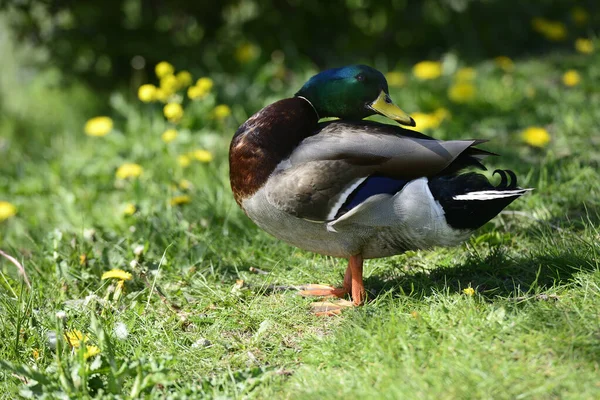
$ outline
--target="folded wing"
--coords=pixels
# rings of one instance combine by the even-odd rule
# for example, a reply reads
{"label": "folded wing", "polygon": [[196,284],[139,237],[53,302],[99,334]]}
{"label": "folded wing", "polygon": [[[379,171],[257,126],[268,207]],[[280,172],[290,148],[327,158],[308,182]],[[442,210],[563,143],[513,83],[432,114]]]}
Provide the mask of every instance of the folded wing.
{"label": "folded wing", "polygon": [[429,177],[451,173],[470,165],[481,166],[479,160],[491,153],[472,147],[483,141],[473,140],[441,141],[395,126],[372,123],[367,121],[351,122],[335,121],[319,125],[318,133],[302,141],[290,156],[274,172],[265,188],[269,202],[278,208],[294,216],[318,222],[332,220],[359,203],[357,200],[380,193],[388,193],[392,190],[400,190],[405,182],[422,177]]}

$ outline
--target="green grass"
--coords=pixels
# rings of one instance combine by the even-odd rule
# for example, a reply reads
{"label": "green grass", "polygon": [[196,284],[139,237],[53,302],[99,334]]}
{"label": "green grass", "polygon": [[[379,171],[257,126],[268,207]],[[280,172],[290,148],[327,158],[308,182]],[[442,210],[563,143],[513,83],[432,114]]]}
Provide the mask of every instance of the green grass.
{"label": "green grass", "polygon": [[[471,104],[453,104],[445,96],[451,77],[432,82],[410,81],[405,87],[392,90],[392,97],[408,112],[430,112],[443,105],[453,116],[428,133],[440,138],[491,138],[485,148],[503,155],[486,163],[492,168],[512,168],[520,178],[521,185],[536,188],[460,247],[412,253],[365,263],[369,303],[334,318],[319,318],[308,313],[310,301],[291,292],[273,291],[270,285],[290,285],[312,282],[340,284],[346,261],[315,255],[288,246],[264,234],[235,205],[228,186],[227,145],[236,126],[263,104],[292,94],[309,72],[296,76],[275,93],[261,88],[252,95],[263,100],[231,102],[234,115],[222,123],[209,119],[211,105],[189,107],[178,140],[166,146],[159,138],[166,126],[158,106],[144,105],[120,95],[111,97],[109,113],[115,118],[116,130],[104,138],[86,137],[81,130],[86,118],[93,116],[99,101],[83,88],[57,88],[51,74],[37,76],[19,92],[3,80],[0,127],[0,198],[17,206],[19,214],[0,223],[0,248],[23,263],[33,286],[28,290],[11,263],[0,259],[0,360],[0,393],[80,397],[105,395],[185,398],[318,398],[598,398],[600,394],[600,276],[599,187],[600,98],[596,83],[600,77],[600,57],[558,54],[516,62],[515,72],[507,75],[487,60],[476,65],[478,96]],[[61,334],[76,329],[85,332],[102,353],[85,361],[83,351],[72,350]],[[553,139],[545,149],[531,149],[520,140],[519,131],[534,124],[548,129]],[[196,148],[208,149],[216,156],[212,163],[179,167],[175,157]],[[117,297],[114,281],[101,280],[102,273],[118,267],[134,274]],[[116,181],[115,170],[124,162],[138,162],[145,170],[139,179]],[[571,67],[580,71],[582,83],[570,89],[561,84],[562,73]],[[190,204],[170,206],[169,199],[182,193],[191,196]],[[137,205],[137,213],[128,217],[121,212],[128,202]],[[265,67],[257,85],[274,78]],[[193,183],[189,190],[177,187],[182,178]],[[227,85],[216,78],[216,93]],[[254,274],[249,267],[257,267],[269,274]],[[473,297],[462,292],[468,286],[475,290]],[[19,106],[8,104],[13,92]],[[66,312],[65,320],[56,317],[58,311]],[[59,337],[54,346],[48,335]],[[125,325],[127,336],[117,333]]]}

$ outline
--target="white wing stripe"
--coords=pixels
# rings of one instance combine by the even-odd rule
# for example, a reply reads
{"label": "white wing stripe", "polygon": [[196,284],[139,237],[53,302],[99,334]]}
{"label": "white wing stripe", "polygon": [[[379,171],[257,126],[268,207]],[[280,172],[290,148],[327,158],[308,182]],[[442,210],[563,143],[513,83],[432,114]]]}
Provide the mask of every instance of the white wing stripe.
{"label": "white wing stripe", "polygon": [[347,199],[354,191],[368,176],[366,177],[358,178],[352,181],[349,186],[346,187],[338,196],[337,200],[332,207],[328,213],[326,219],[328,221],[333,220],[337,214],[339,210],[343,205]]}
{"label": "white wing stripe", "polygon": [[505,190],[499,191],[495,190],[479,191],[453,196],[453,200],[488,200],[519,196],[524,194],[533,189],[518,189],[516,190]]}

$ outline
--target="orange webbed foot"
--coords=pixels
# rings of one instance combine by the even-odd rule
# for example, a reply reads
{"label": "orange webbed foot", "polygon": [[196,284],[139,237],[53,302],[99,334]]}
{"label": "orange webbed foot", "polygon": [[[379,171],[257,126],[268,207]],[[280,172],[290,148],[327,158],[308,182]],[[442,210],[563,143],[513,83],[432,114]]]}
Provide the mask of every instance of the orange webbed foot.
{"label": "orange webbed foot", "polygon": [[311,304],[311,310],[315,315],[320,316],[333,316],[341,314],[342,310],[349,308],[354,307],[354,303],[343,299],[340,299],[335,301],[315,302]]}
{"label": "orange webbed foot", "polygon": [[300,288],[299,294],[305,297],[336,297],[340,298],[344,296],[350,292],[344,288],[335,288],[330,286],[318,284],[308,284],[310,285],[305,285]]}
{"label": "orange webbed foot", "polygon": [[365,290],[363,280],[363,257],[359,254],[349,258],[349,264],[344,277],[344,284],[342,288],[335,288],[327,285],[313,284],[302,286],[299,291],[300,295],[307,297],[311,296],[322,297],[334,297],[341,298],[350,293],[352,301],[342,299],[335,301],[316,302],[311,304],[312,312],[320,316],[326,316],[339,315],[344,308],[359,306],[365,303]]}

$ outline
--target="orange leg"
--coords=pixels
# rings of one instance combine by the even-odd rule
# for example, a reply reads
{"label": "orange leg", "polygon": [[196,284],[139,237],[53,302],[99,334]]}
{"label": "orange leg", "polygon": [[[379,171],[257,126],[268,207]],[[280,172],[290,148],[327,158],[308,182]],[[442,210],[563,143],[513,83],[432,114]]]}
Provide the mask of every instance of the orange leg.
{"label": "orange leg", "polygon": [[352,292],[352,270],[350,266],[351,265],[349,265],[346,270],[344,278],[343,287],[347,294]]}
{"label": "orange leg", "polygon": [[299,292],[304,296],[313,296],[342,297],[347,294],[351,294],[353,302],[349,302],[344,300],[339,300],[335,302],[317,302],[312,304],[313,311],[316,315],[323,316],[330,316],[340,314],[342,309],[348,307],[362,305],[365,299],[365,290],[362,276],[363,272],[363,259],[361,255],[356,255],[349,258],[349,264],[346,270],[344,279],[343,288],[335,288],[323,285],[309,285]]}
{"label": "orange leg", "polygon": [[359,254],[360,255],[351,256],[349,260],[349,264],[348,268],[351,272],[351,294],[354,305],[358,306],[363,304],[365,299],[365,290],[363,280],[363,257]]}
{"label": "orange leg", "polygon": [[308,297],[312,296],[321,297],[335,297],[342,298],[347,294],[351,293],[352,287],[352,271],[349,265],[345,274],[343,288],[335,288],[330,286],[317,284],[311,284],[303,286],[299,293],[303,296]]}

